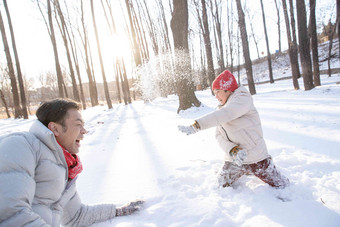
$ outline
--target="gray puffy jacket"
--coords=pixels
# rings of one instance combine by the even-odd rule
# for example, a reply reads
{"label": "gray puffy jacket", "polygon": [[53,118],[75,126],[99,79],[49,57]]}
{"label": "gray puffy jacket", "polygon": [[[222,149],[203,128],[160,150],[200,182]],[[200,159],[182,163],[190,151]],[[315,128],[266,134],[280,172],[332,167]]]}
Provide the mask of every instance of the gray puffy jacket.
{"label": "gray puffy jacket", "polygon": [[0,137],[0,226],[60,226],[60,224],[67,226],[87,226],[97,222],[105,221],[115,216],[116,208],[114,204],[105,204],[93,206],[87,206],[82,204],[78,195],[75,184],[76,180],[68,181],[68,171],[65,159],[61,148],[58,144],[52,132],[39,121],[37,119],[33,124],[28,132],[14,133],[6,136]]}

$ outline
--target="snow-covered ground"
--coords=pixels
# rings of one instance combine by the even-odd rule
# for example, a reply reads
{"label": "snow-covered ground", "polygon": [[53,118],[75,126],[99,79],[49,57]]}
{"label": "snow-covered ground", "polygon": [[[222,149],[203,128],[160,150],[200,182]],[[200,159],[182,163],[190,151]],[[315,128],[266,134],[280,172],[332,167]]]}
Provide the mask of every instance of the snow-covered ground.
{"label": "snow-covered ground", "polygon": [[[242,177],[235,188],[217,188],[216,175],[223,163],[223,154],[214,138],[214,128],[187,137],[176,129],[178,124],[190,124],[196,118],[213,110],[218,103],[208,90],[195,93],[204,106],[176,114],[178,100],[177,96],[157,99],[148,104],[138,101],[126,106],[121,104],[108,111],[106,107],[90,108],[82,112],[89,132],[82,143],[80,156],[84,165],[84,169],[79,178],[77,187],[83,202],[88,204],[103,203],[113,203],[120,205],[135,199],[142,199],[146,201],[141,211],[131,216],[115,218],[111,221],[94,226],[290,226],[323,226],[340,226],[340,85],[335,83],[340,81],[340,74],[330,77],[322,76],[322,85],[310,91],[293,91],[292,80],[287,80],[257,86],[257,93],[253,98],[262,120],[264,135],[271,155],[280,171],[290,178],[291,186],[282,190],[273,189],[252,176]],[[4,119],[0,121],[0,135],[28,129],[34,118],[27,120]],[[284,198],[285,203],[276,197]],[[299,85],[303,86],[301,78]]]}
{"label": "snow-covered ground", "polygon": [[[340,73],[329,77],[323,75],[321,79],[322,86],[308,91],[303,91],[303,80],[299,79],[301,90],[295,91],[291,80],[278,81],[273,84],[256,85],[257,94],[252,97],[260,115],[268,148],[279,170],[290,179],[291,184],[288,188],[280,190],[271,188],[253,176],[242,177],[234,188],[218,188],[216,175],[223,163],[223,154],[214,138],[214,128],[189,136],[185,135],[178,131],[177,126],[183,124],[190,124],[198,117],[213,111],[218,103],[208,90],[195,92],[203,105],[177,114],[178,97],[173,95],[166,98],[159,98],[146,104],[139,100],[127,106],[122,104],[114,105],[113,109],[107,110],[106,106],[90,108],[82,112],[88,133],[82,143],[80,155],[84,168],[78,179],[77,187],[83,202],[87,204],[106,203],[114,203],[118,205],[137,199],[142,199],[146,201],[141,210],[130,216],[116,218],[93,226],[113,226],[179,226],[183,227],[196,226],[239,226],[336,227],[340,226],[340,83]],[[0,119],[0,135],[18,131],[28,130],[35,117],[31,116],[29,120]]]}

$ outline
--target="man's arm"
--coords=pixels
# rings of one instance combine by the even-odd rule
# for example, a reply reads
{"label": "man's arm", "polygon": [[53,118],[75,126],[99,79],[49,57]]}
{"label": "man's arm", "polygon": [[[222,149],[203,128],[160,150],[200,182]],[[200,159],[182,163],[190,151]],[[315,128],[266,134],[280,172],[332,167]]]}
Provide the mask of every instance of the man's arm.
{"label": "man's arm", "polygon": [[36,165],[36,161],[30,145],[22,134],[13,134],[0,139],[0,226],[48,226],[44,220],[37,214],[33,212],[31,205],[34,197],[35,189],[36,184],[34,180],[34,174]]}
{"label": "man's arm", "polygon": [[103,222],[113,218],[117,216],[123,216],[131,214],[139,209],[143,201],[137,201],[131,202],[121,207],[117,207],[113,204],[109,204],[87,205],[82,204],[79,196],[76,190],[75,180],[70,186],[64,194],[64,197],[61,202],[62,207],[64,202],[65,204],[62,217],[62,225],[67,226],[88,226],[99,222]]}

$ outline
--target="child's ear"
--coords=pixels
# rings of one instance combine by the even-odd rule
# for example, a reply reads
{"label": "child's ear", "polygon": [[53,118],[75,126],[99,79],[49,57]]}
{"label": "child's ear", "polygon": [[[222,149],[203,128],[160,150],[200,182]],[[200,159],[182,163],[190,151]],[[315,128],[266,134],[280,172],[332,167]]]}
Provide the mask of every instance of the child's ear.
{"label": "child's ear", "polygon": [[49,122],[48,127],[48,129],[50,129],[56,137],[57,136],[59,135],[58,127],[57,123],[53,122]]}

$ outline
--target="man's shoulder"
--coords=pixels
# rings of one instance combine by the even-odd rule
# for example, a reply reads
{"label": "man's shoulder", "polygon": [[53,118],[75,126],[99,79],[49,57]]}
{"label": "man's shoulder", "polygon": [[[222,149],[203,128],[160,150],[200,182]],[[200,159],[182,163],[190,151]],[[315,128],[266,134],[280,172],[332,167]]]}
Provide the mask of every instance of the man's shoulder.
{"label": "man's shoulder", "polygon": [[5,135],[0,136],[0,142],[4,140],[18,140],[16,139],[22,140],[33,141],[31,140],[37,139],[35,135],[33,133],[26,131],[22,131],[24,132],[16,132]]}
{"label": "man's shoulder", "polygon": [[28,145],[33,148],[34,147],[38,147],[40,142],[41,142],[33,133],[25,131],[26,132],[19,132],[11,133],[6,135],[0,136],[0,147],[15,146],[19,146]]}

